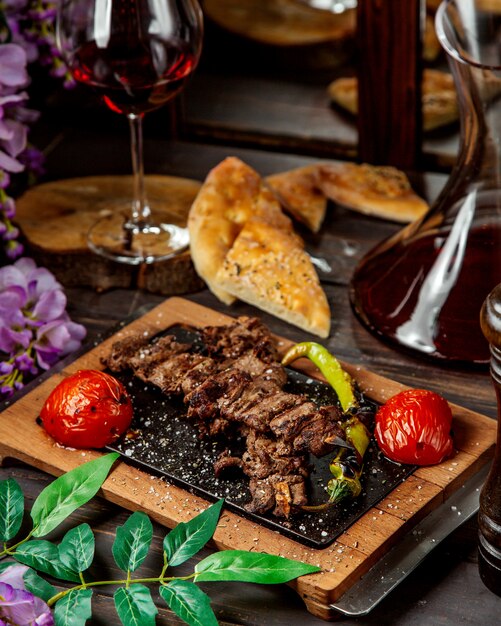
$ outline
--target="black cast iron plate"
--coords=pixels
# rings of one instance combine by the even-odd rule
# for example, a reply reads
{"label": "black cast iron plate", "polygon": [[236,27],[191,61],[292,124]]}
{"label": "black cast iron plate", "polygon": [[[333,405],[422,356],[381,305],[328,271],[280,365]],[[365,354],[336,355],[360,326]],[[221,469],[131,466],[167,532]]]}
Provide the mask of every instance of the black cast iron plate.
{"label": "black cast iron plate", "polygon": [[[244,508],[249,499],[248,478],[239,472],[218,479],[214,476],[213,465],[219,454],[228,447],[235,453],[243,449],[243,441],[199,439],[196,427],[186,417],[186,410],[181,400],[161,393],[155,386],[144,383],[130,374],[113,374],[125,384],[133,400],[134,414],[132,428],[138,432],[137,437],[121,439],[106,449],[118,452],[127,460],[148,471],[164,477],[178,486],[209,500],[225,498],[226,506],[239,514],[308,546],[320,549],[326,547],[405,479],[416,467],[395,464],[385,459],[373,443],[366,454],[362,482],[363,490],[360,496],[320,512],[301,512],[287,521],[270,515],[249,514]],[[320,405],[337,403],[337,396],[330,386],[288,369],[289,381],[286,390],[305,394]],[[320,503],[326,499],[325,486],[330,478],[329,464],[332,454],[319,459],[311,456],[312,472],[309,481],[309,502]],[[194,331],[180,327],[174,327],[165,332],[176,335],[179,341],[195,342],[195,349],[203,349]]]}

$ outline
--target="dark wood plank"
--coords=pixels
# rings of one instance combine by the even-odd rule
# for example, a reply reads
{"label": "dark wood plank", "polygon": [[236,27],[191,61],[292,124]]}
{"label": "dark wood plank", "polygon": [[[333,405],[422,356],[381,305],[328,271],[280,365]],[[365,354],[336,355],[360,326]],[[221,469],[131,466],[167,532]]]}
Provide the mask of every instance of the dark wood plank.
{"label": "dark wood plank", "polygon": [[359,0],[357,6],[358,86],[358,158],[363,162],[392,165],[402,169],[415,169],[420,160],[422,119],[421,110],[421,6],[420,0],[387,0],[383,2],[376,0]]}
{"label": "dark wood plank", "polygon": [[[236,145],[295,152],[301,154],[353,160],[357,157],[357,145],[358,141],[357,118],[330,104],[327,92],[328,83],[340,73],[334,71],[331,76],[311,79],[298,76],[293,80],[283,77],[276,80],[266,76],[224,73],[201,71],[193,77],[183,97],[184,122],[183,135],[192,139]],[[426,133],[423,138],[423,151],[420,166],[423,170],[449,171],[456,158],[459,140],[458,125],[454,125]],[[347,70],[344,75],[354,75],[354,70]]]}

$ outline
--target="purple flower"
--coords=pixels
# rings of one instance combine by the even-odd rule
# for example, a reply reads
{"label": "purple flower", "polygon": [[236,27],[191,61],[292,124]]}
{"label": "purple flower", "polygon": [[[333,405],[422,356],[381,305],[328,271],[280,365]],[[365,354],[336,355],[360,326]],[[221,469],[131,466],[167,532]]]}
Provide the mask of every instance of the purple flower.
{"label": "purple flower", "polygon": [[9,43],[0,45],[0,85],[19,88],[28,85],[29,79],[26,69],[27,61],[27,56],[25,50],[20,46],[14,43]]}
{"label": "purple flower", "polygon": [[46,324],[37,330],[37,336],[34,345],[39,365],[44,369],[47,369],[55,363],[59,358],[76,350],[81,344],[82,339],[86,336],[84,327],[71,321],[66,317]]}
{"label": "purple flower", "polygon": [[[15,211],[15,203],[12,197],[6,197],[6,199],[2,202],[1,207],[1,208],[4,213],[6,218],[11,219],[14,217]],[[4,173],[6,177],[8,177],[8,173]]]}
{"label": "purple flower", "polygon": [[15,564],[5,569],[0,575],[0,617],[1,623],[8,625],[13,624],[17,626],[54,626],[55,622],[49,607],[44,601],[26,590],[23,577],[28,567]]}
{"label": "purple flower", "polygon": [[20,242],[13,240],[7,242],[5,249],[6,255],[10,260],[14,260],[19,258],[23,254],[24,250],[24,246]]}
{"label": "purple flower", "polygon": [[5,189],[9,186],[10,182],[10,177],[8,173],[6,172],[1,172],[0,170],[0,189]]}
{"label": "purple flower", "polygon": [[11,265],[0,268],[0,357],[6,364],[0,371],[0,394],[9,395],[23,384],[26,376],[38,374],[38,369],[48,369],[62,357],[78,348],[86,333],[85,327],[71,321],[65,309],[67,300],[62,288],[51,272],[44,268],[37,267],[33,259],[23,257]]}

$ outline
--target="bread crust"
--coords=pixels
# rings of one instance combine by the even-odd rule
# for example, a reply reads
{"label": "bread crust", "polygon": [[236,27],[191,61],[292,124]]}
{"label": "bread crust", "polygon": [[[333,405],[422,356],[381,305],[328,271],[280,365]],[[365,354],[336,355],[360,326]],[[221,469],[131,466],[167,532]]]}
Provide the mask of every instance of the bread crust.
{"label": "bread crust", "polygon": [[428,204],[413,191],[406,175],[396,168],[389,166],[376,166],[365,164],[345,163],[319,164],[318,171],[318,184],[327,197],[336,202],[365,214],[372,215],[398,222],[407,223],[415,220],[424,215],[428,209]]}
{"label": "bread crust", "polygon": [[266,181],[277,195],[283,207],[293,218],[302,223],[313,232],[318,233],[325,217],[327,205],[327,198],[318,186],[318,164],[308,166],[297,168],[289,171],[268,176]]}
{"label": "bread crust", "polygon": [[[459,120],[459,113],[456,92],[453,79],[449,73],[427,68],[423,71],[422,96],[423,130],[430,131]],[[341,77],[328,85],[328,94],[332,101],[354,115],[358,114],[358,81],[356,77]]]}
{"label": "bread crust", "polygon": [[278,231],[270,225],[258,219],[250,219],[240,232],[217,275],[217,283],[229,293],[242,300],[320,337],[328,337],[330,329],[330,310],[328,302],[310,258],[303,248],[301,239],[292,232]]}

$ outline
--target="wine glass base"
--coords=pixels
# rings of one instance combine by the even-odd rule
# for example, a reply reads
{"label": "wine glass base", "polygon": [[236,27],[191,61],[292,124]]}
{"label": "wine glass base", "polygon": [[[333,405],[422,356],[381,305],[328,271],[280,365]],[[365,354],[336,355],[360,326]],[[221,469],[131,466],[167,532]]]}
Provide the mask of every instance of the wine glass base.
{"label": "wine glass base", "polygon": [[89,230],[87,240],[89,248],[94,252],[113,261],[130,265],[149,264],[169,259],[186,249],[189,244],[189,236],[187,228],[161,221],[161,216],[155,212],[155,220],[133,226],[121,212],[115,212],[99,219]]}

